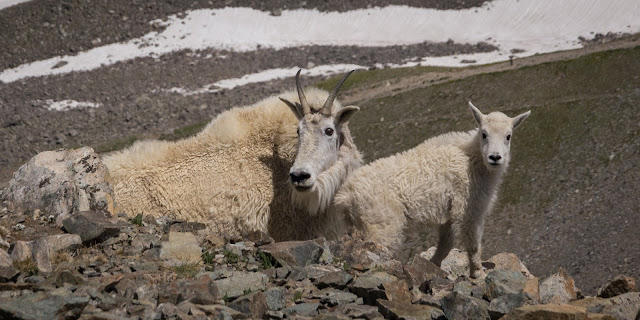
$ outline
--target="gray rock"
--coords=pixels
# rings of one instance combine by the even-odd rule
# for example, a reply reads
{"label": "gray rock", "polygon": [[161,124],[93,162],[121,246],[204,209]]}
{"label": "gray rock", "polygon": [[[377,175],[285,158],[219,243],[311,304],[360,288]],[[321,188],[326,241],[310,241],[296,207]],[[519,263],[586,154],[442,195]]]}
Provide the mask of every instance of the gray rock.
{"label": "gray rock", "polygon": [[486,283],[484,279],[472,279],[460,281],[461,277],[455,282],[453,291],[457,291],[464,294],[477,298],[481,299],[485,296],[486,292]]}
{"label": "gray rock", "polygon": [[452,292],[442,299],[442,309],[447,319],[452,320],[486,320],[490,319],[488,311],[489,303],[486,301],[468,296],[457,292]]}
{"label": "gray rock", "polygon": [[82,284],[86,281],[78,272],[74,270],[73,266],[69,265],[61,265],[47,278],[46,282],[53,284],[57,287],[63,287],[67,284],[75,286]]}
{"label": "gray rock", "polygon": [[432,295],[433,299],[437,300],[441,299],[448,294],[454,289],[454,282],[450,279],[438,276],[435,276],[428,280],[419,288],[423,291]]}
{"label": "gray rock", "polygon": [[15,282],[19,275],[20,275],[20,271],[19,271],[12,267],[0,267],[0,283]]}
{"label": "gray rock", "polygon": [[[10,244],[0,236],[0,250],[5,249],[3,250],[8,250],[10,246]],[[4,228],[2,227],[0,227],[0,228]],[[2,233],[1,231],[0,233]]]}
{"label": "gray rock", "polygon": [[640,312],[640,292],[630,292],[610,298],[601,298],[591,297],[571,302],[571,305],[579,306],[586,308],[587,312],[608,314],[619,320],[622,319],[634,319],[636,315]]}
{"label": "gray rock", "polygon": [[375,306],[356,304],[347,304],[349,305],[340,306],[339,311],[348,316],[352,318],[361,319],[365,319],[369,320],[378,319],[384,317],[378,311],[379,308]]}
{"label": "gray rock", "polygon": [[486,298],[490,301],[503,295],[510,293],[521,293],[524,289],[527,279],[520,271],[503,270],[495,270],[490,272],[485,279],[486,285]]}
{"label": "gray rock", "polygon": [[247,237],[248,240],[254,242],[256,246],[261,246],[275,242],[274,241],[274,239],[267,234],[261,231],[255,231],[248,234]]}
{"label": "gray rock", "polygon": [[498,319],[513,310],[522,306],[529,301],[531,301],[527,295],[522,293],[506,293],[492,300],[491,301],[488,310],[491,319]]}
{"label": "gray rock", "polygon": [[168,241],[162,242],[161,246],[160,257],[162,259],[171,261],[171,265],[180,264],[195,263],[201,261],[202,250],[197,239],[193,233],[187,232],[172,232],[169,232]]}
{"label": "gray rock", "polygon": [[281,310],[282,312],[289,317],[297,315],[303,316],[312,317],[318,314],[317,310],[320,305],[319,303],[301,303]]}
{"label": "gray rock", "polygon": [[601,288],[599,290],[597,296],[604,298],[608,298],[630,292],[634,292],[637,291],[636,283],[635,278],[626,276],[618,276]]}
{"label": "gray rock", "polygon": [[113,192],[108,182],[110,178],[106,167],[101,161],[99,156],[89,146],[73,150],[64,150],[42,152],[35,156],[15,172],[8,186],[3,192],[9,210],[18,214],[30,213],[39,208],[44,216],[54,215],[57,226],[61,226],[64,219],[76,213],[89,210],[113,212],[114,207]]}
{"label": "gray rock", "polygon": [[83,243],[88,243],[101,242],[107,239],[118,236],[120,232],[120,227],[115,224],[100,211],[84,211],[63,220],[62,224],[65,230],[69,233],[79,235]]}
{"label": "gray rock", "polygon": [[268,277],[262,273],[256,272],[248,272],[236,271],[228,278],[216,280],[214,282],[218,289],[221,297],[227,296],[228,298],[233,299],[244,295],[245,291],[251,290],[251,292],[266,290],[268,281]]}
{"label": "gray rock", "polygon": [[284,314],[282,311],[277,311],[269,310],[265,315],[265,317],[268,319],[283,319],[285,315]]}
{"label": "gray rock", "polygon": [[341,269],[328,265],[313,264],[297,269],[293,270],[289,278],[295,281],[300,281],[304,279],[308,279],[314,281],[330,273],[335,272],[341,271]]}
{"label": "gray rock", "polygon": [[353,280],[353,276],[342,270],[330,272],[320,277],[315,281],[316,285],[319,289],[325,289],[323,288],[331,287],[339,289],[343,289]]}
{"label": "gray rock", "polygon": [[295,267],[303,267],[312,264],[317,264],[324,251],[324,249],[314,241],[310,240],[311,241],[291,241],[274,243],[260,247],[262,251],[271,255],[282,265],[290,268]]}
{"label": "gray rock", "polygon": [[267,306],[269,310],[273,310],[275,311],[280,310],[286,307],[285,291],[283,287],[273,287],[265,290],[264,295]]}
{"label": "gray rock", "polygon": [[[441,265],[441,269],[447,273],[450,279],[454,280],[458,277],[463,276],[469,276],[469,270],[468,257],[467,253],[458,249],[454,248],[449,253],[447,257],[442,261]],[[430,247],[427,251],[419,254],[426,259],[431,259],[435,253],[437,247]]]}
{"label": "gray rock", "polygon": [[47,239],[43,237],[36,240],[32,243],[32,257],[37,266],[39,271],[44,273],[48,273],[53,271],[50,258],[49,251],[49,247],[47,241]]}
{"label": "gray rock", "polygon": [[80,236],[75,234],[59,234],[57,235],[51,235],[46,237],[46,242],[49,249],[49,255],[54,256],[58,251],[63,250],[74,250],[78,248],[82,245],[82,240]]}
{"label": "gray rock", "polygon": [[414,320],[422,319],[445,320],[443,311],[435,307],[424,305],[415,305],[410,303],[384,300],[378,300],[378,305],[380,306],[380,310],[386,319],[399,319]]}
{"label": "gray rock", "polygon": [[354,280],[352,284],[348,286],[350,291],[363,299],[366,304],[374,305],[376,300],[381,298],[386,299],[386,295],[382,287],[383,284],[389,282],[399,280],[395,277],[384,272],[375,271],[377,272],[369,272],[361,275]]}
{"label": "gray rock", "polygon": [[24,278],[25,283],[32,283],[36,284],[45,281],[45,279],[43,276],[39,275],[35,275],[33,276],[29,276]]}
{"label": "gray rock", "polygon": [[483,263],[483,267],[484,265],[488,270],[509,270],[516,271],[520,272],[528,278],[532,278],[533,276],[522,262],[515,254],[511,253],[506,253],[502,252],[493,256]]}
{"label": "gray rock", "polygon": [[587,314],[585,308],[566,304],[548,303],[550,304],[532,305],[526,305],[512,311],[500,319],[505,320],[522,320],[533,319],[556,320],[580,320],[591,319]]}
{"label": "gray rock", "polygon": [[32,258],[32,242],[20,241],[15,241],[11,246],[9,252],[11,257],[13,261],[23,261],[27,259]]}
{"label": "gray rock", "polygon": [[242,296],[234,301],[227,306],[246,315],[253,319],[261,319],[268,309],[268,306],[265,297],[263,293],[258,291]]}
{"label": "gray rock", "polygon": [[573,278],[561,267],[558,272],[544,279],[539,286],[539,292],[541,303],[566,303],[577,298],[577,290],[575,286]]}
{"label": "gray rock", "polygon": [[4,268],[11,267],[13,264],[13,260],[9,254],[3,249],[0,249],[0,268]]}
{"label": "gray rock", "polygon": [[310,297],[313,299],[319,299],[321,303],[332,307],[340,305],[344,305],[355,302],[358,298],[355,294],[331,288],[327,288],[315,293]]}
{"label": "gray rock", "polygon": [[[158,289],[158,303],[164,303],[168,302],[177,305],[184,301],[196,304],[216,304],[222,297],[221,292],[215,282],[208,277],[203,275],[193,279],[188,279],[173,281],[165,284]],[[156,293],[154,292],[149,294],[152,295]]]}
{"label": "gray rock", "polygon": [[408,283],[409,288],[419,287],[428,280],[436,276],[445,278],[449,275],[441,269],[422,255],[415,255],[412,261],[404,267],[404,273]]}
{"label": "gray rock", "polygon": [[175,223],[170,226],[170,231],[177,232],[195,232],[200,230],[204,230],[207,226],[203,223],[197,222],[178,222],[180,223]]}
{"label": "gray rock", "polygon": [[45,292],[27,293],[12,299],[0,300],[0,318],[21,319],[51,319],[64,318],[77,319],[89,301],[89,297],[80,297],[74,296],[68,289],[61,288],[53,291]]}
{"label": "gray rock", "polygon": [[411,303],[412,300],[406,280],[397,280],[395,281],[390,281],[383,284],[382,283],[382,287],[385,293],[387,299],[391,301],[407,303]]}

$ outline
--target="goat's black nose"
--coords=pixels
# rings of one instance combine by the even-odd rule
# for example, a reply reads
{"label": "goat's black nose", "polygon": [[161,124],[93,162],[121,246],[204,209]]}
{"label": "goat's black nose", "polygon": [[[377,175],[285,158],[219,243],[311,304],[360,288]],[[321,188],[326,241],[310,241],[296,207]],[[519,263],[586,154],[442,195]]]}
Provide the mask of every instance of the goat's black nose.
{"label": "goat's black nose", "polygon": [[499,155],[489,155],[489,159],[495,162],[499,161],[501,158],[501,156]]}
{"label": "goat's black nose", "polygon": [[297,172],[293,173],[290,173],[291,181],[294,183],[298,182],[302,182],[310,178],[311,176],[309,173],[305,172]]}

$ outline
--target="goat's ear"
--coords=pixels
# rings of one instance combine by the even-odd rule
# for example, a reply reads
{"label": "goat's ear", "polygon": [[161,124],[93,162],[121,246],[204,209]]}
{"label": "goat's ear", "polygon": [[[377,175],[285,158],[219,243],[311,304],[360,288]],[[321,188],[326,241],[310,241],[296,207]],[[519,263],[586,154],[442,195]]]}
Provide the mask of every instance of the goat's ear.
{"label": "goat's ear", "polygon": [[527,112],[521,114],[513,118],[512,130],[513,129],[515,129],[517,127],[530,115],[531,111],[527,111]]}
{"label": "goat's ear", "polygon": [[287,105],[292,111],[294,113],[298,120],[301,120],[303,117],[303,113],[301,109],[301,105],[298,103],[293,103],[289,101],[286,99],[280,97],[279,99]]}
{"label": "goat's ear", "polygon": [[347,123],[350,119],[356,112],[360,110],[359,107],[355,106],[346,106],[342,108],[336,113],[335,120],[338,125]]}
{"label": "goat's ear", "polygon": [[476,108],[469,100],[468,105],[478,125],[482,125],[481,124],[484,118],[484,116],[480,111],[478,108]]}

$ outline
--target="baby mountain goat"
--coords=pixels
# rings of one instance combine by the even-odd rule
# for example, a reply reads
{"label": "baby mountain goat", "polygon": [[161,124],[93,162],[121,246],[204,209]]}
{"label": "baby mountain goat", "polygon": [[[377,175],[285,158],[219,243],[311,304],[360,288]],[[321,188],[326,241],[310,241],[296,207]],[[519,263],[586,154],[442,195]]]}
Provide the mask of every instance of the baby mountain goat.
{"label": "baby mountain goat", "polygon": [[[342,82],[330,93],[309,87],[305,95],[300,88],[298,71],[296,78],[298,91],[270,97],[250,106],[234,108],[219,115],[197,136],[174,142],[162,141],[142,141],[123,151],[104,157],[104,161],[111,175],[117,211],[133,216],[140,214],[155,216],[168,216],[176,219],[203,222],[216,234],[235,237],[256,230],[266,232],[278,241],[310,239],[318,237],[318,226],[324,221],[321,212],[333,198],[335,191],[345,179],[345,175],[361,165],[361,159],[345,123],[358,107],[344,107],[335,99]],[[307,158],[310,152],[322,152],[323,156],[314,166],[302,169],[298,178],[292,177],[298,188],[294,191],[289,181],[289,171],[296,156],[296,125],[303,137],[308,127],[300,122],[301,117],[308,118],[311,128],[318,121],[331,126],[335,133],[332,140],[335,145],[300,149]],[[293,105],[295,116],[287,105]],[[305,174],[309,175],[308,179],[302,180]]]}
{"label": "baby mountain goat", "polygon": [[500,112],[495,112],[485,115],[469,102],[469,107],[480,128],[467,132],[452,132],[429,139],[412,149],[371,163],[354,172],[335,197],[334,204],[338,215],[344,215],[351,219],[356,229],[362,230],[366,237],[395,252],[399,259],[406,261],[414,254],[425,250],[425,238],[430,225],[439,225],[439,243],[432,261],[439,266],[453,247],[455,236],[459,237],[468,254],[471,277],[484,278],[481,262],[481,241],[485,216],[491,209],[504,173],[510,160],[510,146],[512,131],[529,116],[530,111],[511,118]]}

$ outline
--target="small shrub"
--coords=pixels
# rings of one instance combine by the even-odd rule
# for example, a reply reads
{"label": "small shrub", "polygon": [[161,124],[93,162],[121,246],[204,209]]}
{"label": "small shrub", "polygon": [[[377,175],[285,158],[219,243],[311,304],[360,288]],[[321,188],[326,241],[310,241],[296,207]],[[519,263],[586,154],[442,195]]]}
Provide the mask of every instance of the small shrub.
{"label": "small shrub", "polygon": [[215,254],[212,253],[208,251],[204,251],[202,254],[202,261],[206,264],[213,264],[215,261]]}
{"label": "small shrub", "polygon": [[223,301],[226,303],[228,303],[230,299],[228,295],[229,294],[225,292],[225,295],[223,297]]}
{"label": "small shrub", "polygon": [[295,291],[294,294],[294,301],[297,301],[302,299],[302,292],[300,291]]}
{"label": "small shrub", "polygon": [[176,266],[171,268],[179,277],[186,278],[194,278],[198,273],[200,269],[199,263],[186,263],[179,266]]}
{"label": "small shrub", "polygon": [[130,222],[138,226],[143,226],[143,215],[141,214],[139,214],[134,217],[135,218],[130,219]]}
{"label": "small shrub", "polygon": [[278,262],[271,255],[267,254],[262,251],[258,250],[257,253],[258,257],[257,257],[259,262],[262,269],[267,269],[278,266]]}
{"label": "small shrub", "polygon": [[38,269],[37,265],[33,259],[31,258],[27,258],[27,259],[20,261],[14,261],[13,264],[14,268],[20,271],[28,276],[33,276],[38,274]]}
{"label": "small shrub", "polygon": [[346,262],[343,262],[342,266],[343,270],[347,271],[351,269],[351,267],[349,263],[345,261]]}
{"label": "small shrub", "polygon": [[252,293],[252,291],[249,287],[249,289],[244,289],[243,291],[243,295],[246,295]]}
{"label": "small shrub", "polygon": [[229,250],[224,250],[223,253],[224,254],[226,263],[231,264],[235,264],[239,262],[240,260],[240,256]]}

